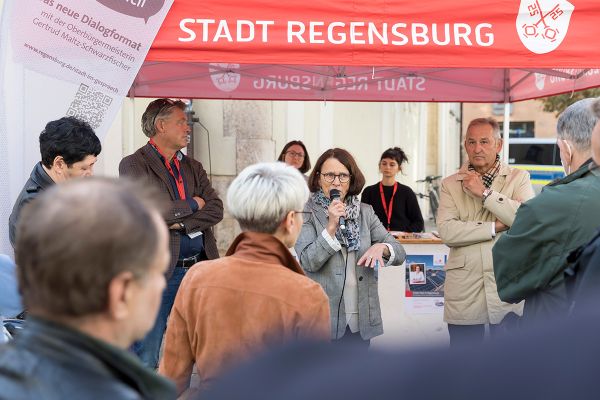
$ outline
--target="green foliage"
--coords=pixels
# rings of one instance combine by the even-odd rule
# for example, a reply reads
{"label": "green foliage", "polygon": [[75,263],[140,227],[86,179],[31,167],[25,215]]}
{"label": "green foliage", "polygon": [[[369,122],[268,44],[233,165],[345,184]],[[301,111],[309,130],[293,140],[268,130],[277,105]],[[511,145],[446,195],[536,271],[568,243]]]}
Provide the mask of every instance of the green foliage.
{"label": "green foliage", "polygon": [[580,100],[585,98],[596,97],[600,97],[600,88],[594,88],[590,89],[548,97],[537,99],[543,103],[543,110],[547,112],[553,112],[557,115],[559,114],[570,105]]}

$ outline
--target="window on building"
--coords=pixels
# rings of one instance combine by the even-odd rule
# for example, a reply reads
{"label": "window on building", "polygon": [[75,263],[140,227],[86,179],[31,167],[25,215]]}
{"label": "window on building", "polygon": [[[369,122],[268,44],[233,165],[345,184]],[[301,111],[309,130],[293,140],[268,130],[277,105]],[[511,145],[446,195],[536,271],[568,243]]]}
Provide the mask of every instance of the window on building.
{"label": "window on building", "polygon": [[[510,121],[509,130],[509,138],[533,138],[535,133],[535,123],[532,121]],[[503,122],[499,122],[500,127],[500,131],[503,132]]]}

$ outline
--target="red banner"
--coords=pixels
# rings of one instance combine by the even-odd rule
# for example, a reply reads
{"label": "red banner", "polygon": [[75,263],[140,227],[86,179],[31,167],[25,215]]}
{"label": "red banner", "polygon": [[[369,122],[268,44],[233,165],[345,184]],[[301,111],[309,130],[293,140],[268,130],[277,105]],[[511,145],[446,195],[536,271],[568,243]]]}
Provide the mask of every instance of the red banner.
{"label": "red banner", "polygon": [[260,0],[198,3],[193,0],[176,0],[162,26],[129,95],[154,97],[161,96],[205,98],[394,101],[448,101],[501,102],[527,99],[600,85],[600,56],[593,39],[600,36],[600,4],[592,0],[501,0],[491,3],[479,0],[371,1],[330,0],[321,2]]}
{"label": "red banner", "polygon": [[283,2],[278,0],[214,1],[176,0],[163,24],[146,60],[155,61],[184,61],[253,64],[347,65],[413,67],[475,67],[513,68],[522,67],[551,68],[588,68],[600,66],[600,54],[592,43],[600,34],[600,4],[594,0],[499,0],[492,2],[477,0],[430,0],[417,2],[413,0],[382,1],[331,0],[316,2],[290,0]]}

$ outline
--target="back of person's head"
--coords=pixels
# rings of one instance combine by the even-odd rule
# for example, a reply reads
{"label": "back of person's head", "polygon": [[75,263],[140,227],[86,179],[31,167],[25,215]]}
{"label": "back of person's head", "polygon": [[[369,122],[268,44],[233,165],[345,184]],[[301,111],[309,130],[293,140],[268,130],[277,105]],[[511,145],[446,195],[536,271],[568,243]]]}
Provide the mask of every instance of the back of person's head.
{"label": "back of person's head", "polygon": [[299,169],[300,172],[304,174],[310,170],[311,166],[310,158],[305,145],[302,141],[298,140],[294,140],[287,143],[283,148],[277,160],[282,162],[286,160],[285,159],[286,154],[291,146],[295,145],[299,146],[303,149],[304,155],[302,166]]}
{"label": "back of person's head", "polygon": [[244,169],[232,182],[227,193],[227,204],[229,213],[238,221],[242,230],[273,234],[290,211],[302,211],[308,199],[309,192],[304,178],[297,169],[280,162],[254,164]]}
{"label": "back of person's head", "polygon": [[390,159],[395,160],[399,167],[401,167],[404,162],[408,162],[408,158],[404,151],[399,147],[395,147],[387,149],[383,152],[380,158],[380,161],[384,159]]}
{"label": "back of person's head", "polygon": [[72,180],[60,185],[54,185],[39,195],[36,200],[25,206],[18,224],[15,251],[20,289],[25,307],[33,315],[56,318],[78,318],[107,311],[109,299],[109,286],[114,277],[125,272],[130,272],[134,280],[142,280],[146,277],[151,265],[155,265],[161,244],[161,229],[165,229],[158,207],[152,199],[156,198],[152,190],[130,181],[107,178],[92,178],[83,180]]}
{"label": "back of person's head", "polygon": [[164,118],[168,118],[176,107],[177,108],[185,112],[186,107],[185,103],[180,100],[172,100],[168,98],[159,98],[159,99],[152,101],[147,107],[142,116],[141,123],[142,130],[147,137],[151,138],[156,135],[156,122]]}
{"label": "back of person's head", "polygon": [[598,119],[592,109],[592,105],[595,99],[589,98],[578,101],[566,108],[560,115],[557,122],[557,135],[559,139],[568,140],[574,145],[578,152],[585,153],[590,151],[591,143],[591,137],[593,129],[597,123]]}
{"label": "back of person's head", "polygon": [[101,151],[101,144],[99,139],[90,125],[86,122],[74,117],[64,117],[57,120],[48,122],[39,137],[41,160],[43,165],[48,168],[51,168],[57,156],[61,156],[69,168],[75,163],[84,160],[88,155],[97,156]]}

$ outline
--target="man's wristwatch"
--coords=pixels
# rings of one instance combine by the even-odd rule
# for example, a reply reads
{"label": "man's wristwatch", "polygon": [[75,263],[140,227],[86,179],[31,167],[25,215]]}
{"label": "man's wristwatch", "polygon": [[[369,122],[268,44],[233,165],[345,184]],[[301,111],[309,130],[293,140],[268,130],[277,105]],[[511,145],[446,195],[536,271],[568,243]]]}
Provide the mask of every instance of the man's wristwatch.
{"label": "man's wristwatch", "polygon": [[482,202],[486,202],[485,201],[492,193],[492,189],[490,188],[485,188],[482,194]]}
{"label": "man's wristwatch", "polygon": [[180,222],[178,223],[181,230],[185,230],[185,226],[183,222]]}

